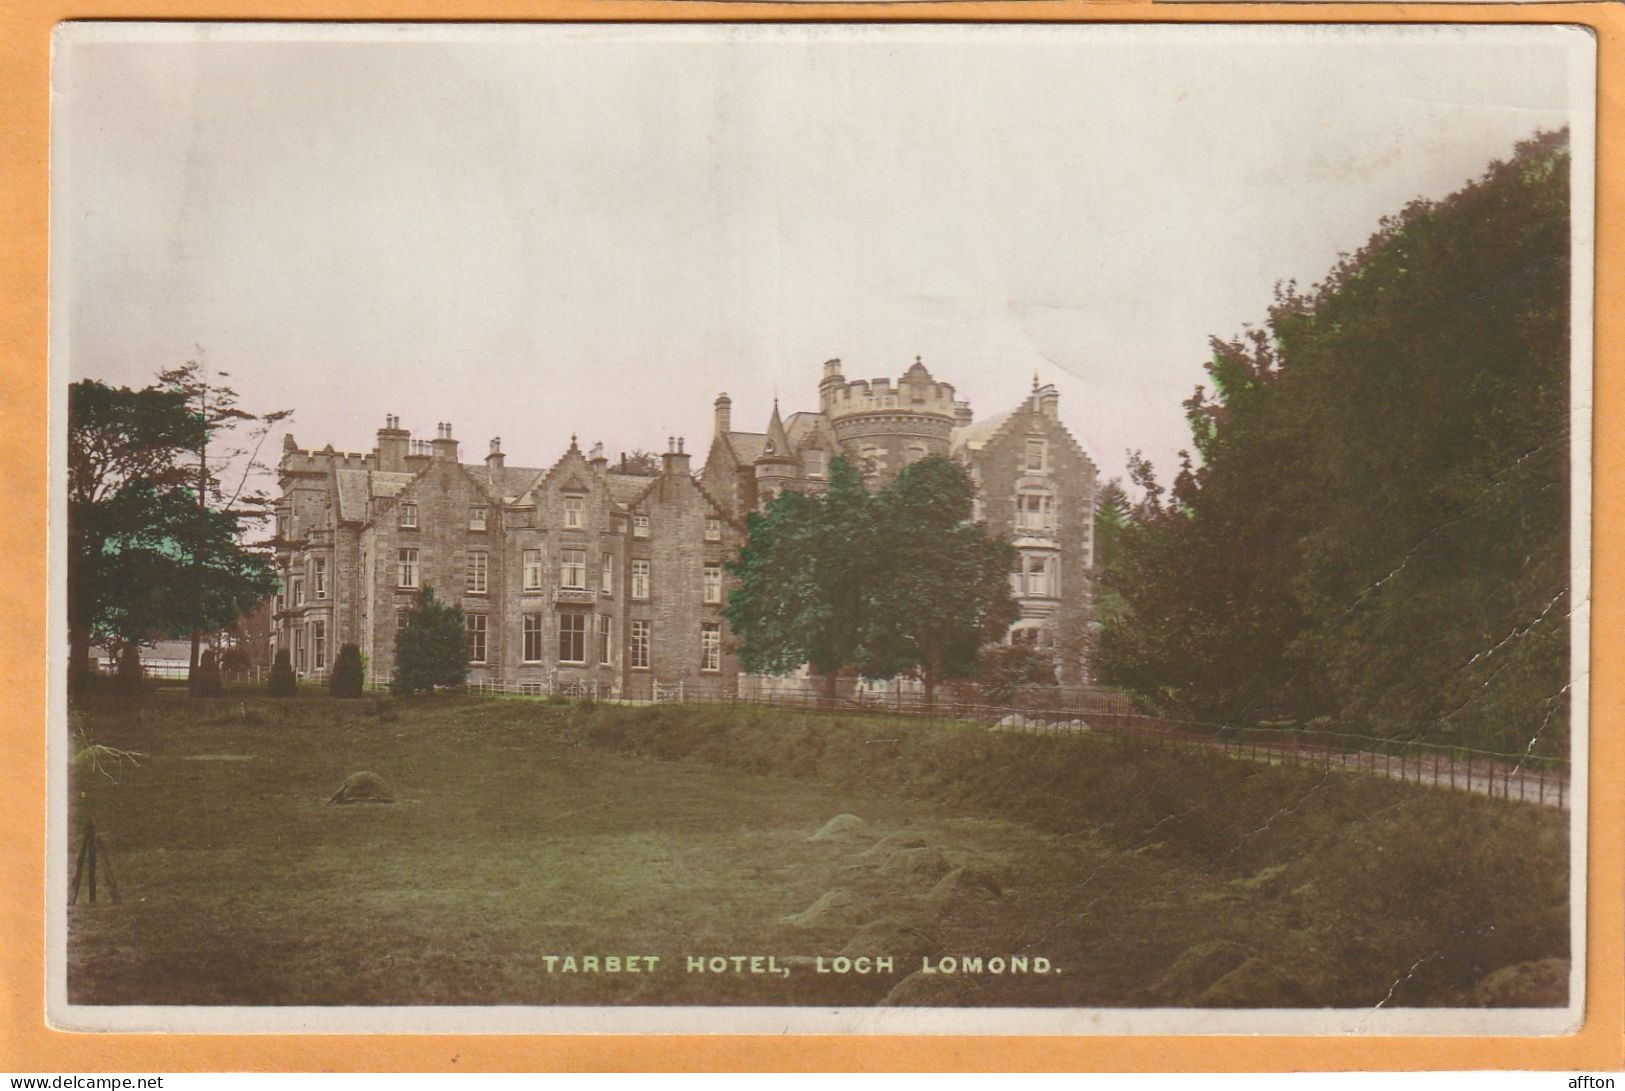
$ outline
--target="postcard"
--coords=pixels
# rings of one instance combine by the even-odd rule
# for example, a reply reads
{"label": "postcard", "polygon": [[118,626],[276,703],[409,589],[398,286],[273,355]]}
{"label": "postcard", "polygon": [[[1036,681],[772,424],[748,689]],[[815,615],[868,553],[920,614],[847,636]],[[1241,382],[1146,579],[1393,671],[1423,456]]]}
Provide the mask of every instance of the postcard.
{"label": "postcard", "polygon": [[51,341],[53,540],[47,1017],[59,1030],[233,1033],[529,1033],[1565,1035],[1584,1020],[1596,38],[1561,25],[301,24],[63,22],[52,58]]}

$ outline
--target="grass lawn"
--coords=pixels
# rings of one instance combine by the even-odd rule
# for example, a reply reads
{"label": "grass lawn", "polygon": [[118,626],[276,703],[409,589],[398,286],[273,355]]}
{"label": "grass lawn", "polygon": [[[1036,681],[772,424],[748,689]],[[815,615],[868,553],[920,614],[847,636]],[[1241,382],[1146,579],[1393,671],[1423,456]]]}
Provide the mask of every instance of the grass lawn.
{"label": "grass lawn", "polygon": [[[900,1002],[1024,1006],[1360,1006],[1380,1002],[1420,951],[1437,948],[1437,973],[1419,972],[1391,1004],[1562,1003],[1550,985],[1567,953],[1563,815],[1450,793],[1283,770],[1075,743],[1066,754],[1103,776],[1116,764],[1146,779],[1133,798],[1177,786],[1183,794],[1254,792],[1280,817],[1267,832],[1248,814],[1216,852],[1195,824],[1133,818],[1111,801],[1027,812],[1008,785],[1029,767],[1047,799],[1088,782],[1039,750],[1050,742],[971,733],[896,738],[907,726],[757,710],[576,708],[494,698],[340,702],[316,695],[278,703],[247,693],[207,702],[160,690],[134,705],[92,696],[72,714],[85,739],[145,756],[74,767],[74,830],[93,820],[117,873],[122,903],[70,907],[69,998],[88,1004],[876,1004],[894,990]],[[1439,883],[1440,863],[1383,837],[1419,837],[1442,830],[1441,858],[1473,862],[1518,841],[1510,870],[1489,876],[1496,898],[1471,887],[1418,899],[1413,885]],[[921,957],[1045,957],[1057,973],[920,975]],[[393,804],[328,805],[346,775],[366,769],[390,782]],[[786,973],[688,973],[686,956],[770,955]],[[636,973],[564,973],[563,956],[659,956],[659,966]],[[894,957],[892,973],[817,973],[842,953]],[[729,732],[778,731],[778,751],[750,749]],[[835,836],[812,836],[843,813],[864,822]],[[1348,824],[1333,804],[1373,818]]]}

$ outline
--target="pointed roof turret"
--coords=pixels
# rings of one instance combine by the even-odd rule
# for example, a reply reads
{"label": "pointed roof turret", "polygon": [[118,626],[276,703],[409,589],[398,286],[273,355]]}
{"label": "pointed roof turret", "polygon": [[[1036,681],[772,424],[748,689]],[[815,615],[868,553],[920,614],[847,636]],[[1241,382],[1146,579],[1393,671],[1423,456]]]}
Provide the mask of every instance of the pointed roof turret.
{"label": "pointed roof turret", "polygon": [[767,430],[763,453],[756,461],[772,460],[779,461],[794,461],[792,445],[782,422],[776,397],[773,410]]}

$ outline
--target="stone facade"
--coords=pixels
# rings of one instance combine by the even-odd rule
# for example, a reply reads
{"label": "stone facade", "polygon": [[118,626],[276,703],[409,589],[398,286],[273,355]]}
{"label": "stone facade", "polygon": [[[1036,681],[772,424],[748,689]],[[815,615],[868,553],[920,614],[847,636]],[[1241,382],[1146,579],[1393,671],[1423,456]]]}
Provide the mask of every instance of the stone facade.
{"label": "stone facade", "polygon": [[306,450],[285,436],[276,527],[284,586],[274,603],[274,637],[304,676],[325,675],[342,643],[360,645],[373,681],[387,681],[401,612],[427,587],[464,610],[469,624],[470,681],[528,691],[652,696],[677,692],[717,695],[738,693],[739,663],[721,611],[730,581],[724,567],[744,542],[744,517],[785,489],[822,490],[835,456],[860,466],[871,488],[881,487],[912,460],[939,455],[962,461],[978,485],[978,517],[1015,544],[1023,560],[1012,581],[1023,612],[1010,637],[1056,651],[1063,683],[1084,681],[1082,642],[1088,626],[1096,468],[1060,421],[1054,388],[1039,386],[1017,410],[978,424],[951,385],[935,381],[918,358],[899,380],[846,381],[836,360],[824,364],[819,411],[782,418],[776,403],[763,433],[734,432],[727,394],[715,402],[715,432],[703,471],[693,474],[682,440],[671,439],[656,476],[611,473],[599,450],[584,454],[574,441],[550,469],[507,467],[497,438],[480,466],[462,463],[450,424],[441,423],[431,441],[414,440],[391,416],[368,454]]}

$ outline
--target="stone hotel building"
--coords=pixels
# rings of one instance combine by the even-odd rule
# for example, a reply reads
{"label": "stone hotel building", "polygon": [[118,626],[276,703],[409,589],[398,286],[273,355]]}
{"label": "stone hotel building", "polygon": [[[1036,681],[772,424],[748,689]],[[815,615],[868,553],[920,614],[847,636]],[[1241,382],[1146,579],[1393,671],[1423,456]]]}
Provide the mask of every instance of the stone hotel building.
{"label": "stone hotel building", "polygon": [[277,538],[283,586],[274,603],[274,638],[304,677],[325,676],[341,643],[358,643],[374,681],[388,680],[399,619],[425,585],[466,612],[469,680],[520,691],[636,696],[736,694],[743,681],[722,609],[730,582],[725,566],[745,541],[744,517],[784,489],[816,491],[824,487],[831,460],[843,454],[878,488],[910,462],[929,456],[947,456],[965,464],[977,488],[977,518],[1015,543],[1021,560],[1011,579],[1023,613],[1008,638],[1055,650],[1063,683],[1084,681],[1080,637],[1089,623],[1096,467],[1059,419],[1056,390],[1040,385],[1013,411],[978,422],[950,384],[936,381],[918,359],[899,379],[847,380],[837,359],[824,364],[817,411],[781,416],[776,403],[763,432],[735,431],[728,395],[716,398],[714,432],[704,466],[696,473],[682,439],[668,439],[658,474],[613,473],[599,446],[584,454],[575,440],[550,468],[507,466],[499,439],[492,439],[482,464],[463,462],[450,423],[438,424],[433,439],[416,439],[390,416],[367,453],[303,449],[288,434],[280,463]]}

